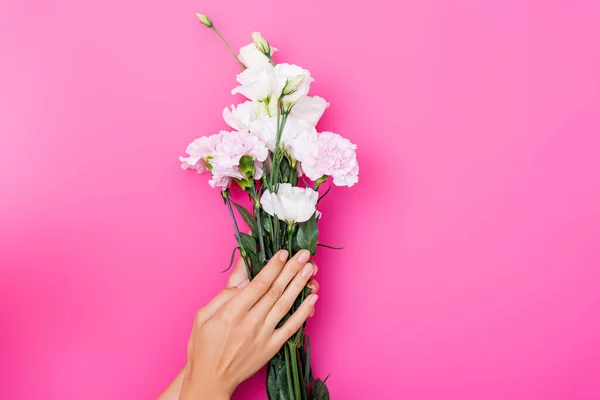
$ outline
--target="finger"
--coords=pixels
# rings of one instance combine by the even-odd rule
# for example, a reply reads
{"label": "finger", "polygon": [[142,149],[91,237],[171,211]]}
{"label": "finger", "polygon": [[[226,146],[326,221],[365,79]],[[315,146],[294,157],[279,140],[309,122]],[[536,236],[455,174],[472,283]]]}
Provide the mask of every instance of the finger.
{"label": "finger", "polygon": [[241,292],[241,288],[228,288],[223,290],[216,296],[207,304],[196,313],[196,325],[200,325],[210,318],[222,307],[235,297]]}
{"label": "finger", "polygon": [[[307,250],[300,250],[296,255],[287,262],[281,272],[276,278],[265,294],[256,304],[251,311],[263,319],[270,311],[273,306],[280,298],[290,283],[298,273],[307,263],[310,258],[310,252]],[[311,264],[309,272],[312,276],[313,268]]]}
{"label": "finger", "polygon": [[306,286],[311,289],[311,293],[313,293],[313,294],[318,292],[320,286],[319,285],[318,281],[317,281],[313,279],[310,279]]}
{"label": "finger", "polygon": [[279,349],[285,344],[287,340],[299,330],[307,319],[314,313],[314,306],[318,298],[317,294],[310,294],[303,302],[296,312],[287,320],[283,326],[275,330],[272,336],[272,344],[274,348]]}
{"label": "finger", "polygon": [[240,312],[249,310],[269,289],[274,281],[280,273],[284,266],[288,256],[288,252],[285,250],[281,250],[273,256],[261,271],[242,291],[231,306],[236,308],[235,310],[231,309],[228,311],[240,313]]}
{"label": "finger", "polygon": [[240,257],[237,261],[232,272],[229,277],[226,287],[229,288],[238,286],[239,284],[248,279],[248,274],[245,265],[244,260]]}
{"label": "finger", "polygon": [[315,268],[315,273],[314,271],[315,276],[317,274],[319,269],[317,264],[313,261],[315,260],[311,260],[311,261],[313,264]]}
{"label": "finger", "polygon": [[313,273],[314,269],[311,263],[307,263],[302,267],[301,272],[297,274],[278,300],[277,300],[268,313],[265,319],[265,325],[270,329],[274,329],[277,325],[289,311],[294,304],[298,296],[302,292]]}

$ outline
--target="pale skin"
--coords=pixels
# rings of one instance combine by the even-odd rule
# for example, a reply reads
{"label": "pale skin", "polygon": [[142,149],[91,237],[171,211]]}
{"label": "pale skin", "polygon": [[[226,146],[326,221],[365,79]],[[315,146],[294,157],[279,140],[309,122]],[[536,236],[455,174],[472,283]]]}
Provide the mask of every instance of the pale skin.
{"label": "pale skin", "polygon": [[[318,269],[307,250],[301,250],[289,260],[287,250],[282,250],[275,254],[261,272],[250,282],[243,262],[238,262],[229,278],[226,288],[218,294],[205,306],[197,312],[187,348],[187,363],[175,379],[160,396],[157,400],[190,400],[200,399],[228,400],[239,384],[251,376],[266,364],[314,312],[314,306],[317,299],[318,283],[312,278]],[[281,327],[277,328],[278,324],[291,308],[295,300],[306,285],[313,290],[299,308]]]}

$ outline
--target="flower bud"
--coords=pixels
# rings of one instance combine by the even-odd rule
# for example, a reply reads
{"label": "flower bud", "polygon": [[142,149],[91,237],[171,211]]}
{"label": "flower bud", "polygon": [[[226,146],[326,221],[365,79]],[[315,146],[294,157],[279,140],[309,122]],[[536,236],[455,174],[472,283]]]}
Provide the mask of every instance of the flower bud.
{"label": "flower bud", "polygon": [[245,155],[241,157],[239,164],[239,168],[242,175],[248,179],[253,179],[255,174],[255,169],[253,156]]}
{"label": "flower bud", "polygon": [[282,95],[285,96],[293,93],[297,90],[304,80],[305,76],[301,74],[300,74],[293,77],[287,79],[282,91]]}
{"label": "flower bud", "polygon": [[198,13],[196,15],[202,24],[210,28],[214,27],[212,22],[209,18],[208,16]]}
{"label": "flower bud", "polygon": [[205,159],[205,163],[207,167],[208,171],[212,173],[212,169],[213,169],[212,165],[210,164],[210,160],[214,158],[215,157],[208,155]]}
{"label": "flower bud", "polygon": [[260,32],[253,32],[252,35],[253,40],[257,48],[264,54],[269,57],[271,55],[271,51],[270,46],[267,40],[266,40],[261,36]]}
{"label": "flower bud", "polygon": [[327,181],[328,177],[327,175],[323,175],[323,176],[316,180],[315,183],[315,188],[317,188],[322,184]]}

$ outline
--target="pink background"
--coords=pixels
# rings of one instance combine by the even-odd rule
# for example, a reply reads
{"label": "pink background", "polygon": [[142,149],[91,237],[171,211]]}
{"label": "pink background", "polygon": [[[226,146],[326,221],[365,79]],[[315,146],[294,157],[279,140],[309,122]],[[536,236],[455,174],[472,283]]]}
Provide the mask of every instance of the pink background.
{"label": "pink background", "polygon": [[[7,399],[154,399],[184,363],[185,346],[194,312],[223,286],[227,275],[221,274],[234,243],[226,209],[203,177],[180,171],[177,159],[191,139],[226,127],[220,117],[223,107],[239,100],[231,96],[237,65],[215,36],[196,21],[195,11],[208,13],[236,48],[249,42],[252,30],[259,30],[281,51],[277,58],[309,68],[317,79],[312,90],[332,102],[319,128],[336,131],[360,145],[361,181],[354,189],[335,189],[322,206],[322,242],[347,247],[344,251],[319,253],[321,298],[310,326],[317,375],[328,375],[333,399],[487,400],[504,399],[600,399],[600,208],[600,76],[600,2],[592,0],[400,1],[372,0],[361,5],[342,0],[278,2],[107,0],[102,2],[21,0],[3,3],[0,21],[0,397]],[[263,374],[241,387],[237,399],[264,399]]]}

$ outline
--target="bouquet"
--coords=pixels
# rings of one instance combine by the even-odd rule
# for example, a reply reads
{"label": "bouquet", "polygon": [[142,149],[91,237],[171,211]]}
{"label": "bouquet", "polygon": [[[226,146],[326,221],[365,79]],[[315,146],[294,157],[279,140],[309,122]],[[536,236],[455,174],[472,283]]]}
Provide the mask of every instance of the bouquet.
{"label": "bouquet", "polygon": [[[301,249],[307,249],[314,255],[318,245],[318,220],[322,217],[316,206],[329,190],[319,197],[319,187],[330,178],[335,186],[351,186],[357,183],[359,169],[356,157],[356,145],[337,134],[330,132],[318,133],[315,127],[329,103],[320,97],[308,95],[312,79],[309,71],[296,65],[274,62],[273,55],[277,50],[257,32],[252,34],[253,43],[243,46],[237,55],[206,15],[197,14],[201,23],[212,30],[222,39],[236,59],[242,71],[237,76],[238,85],[231,93],[246,96],[247,101],[224,109],[223,118],[232,130],[198,138],[188,145],[185,157],[180,157],[182,168],[210,174],[209,186],[219,189],[233,222],[237,247],[246,267],[250,279],[257,275],[269,259],[280,249],[288,249],[290,256]],[[270,400],[315,400],[330,399],[324,380],[314,379],[310,363],[310,341],[303,328],[295,334],[269,363],[267,371],[267,392]],[[251,199],[252,211],[232,201],[232,186],[238,186]],[[249,228],[250,234],[241,233],[234,212],[234,206]],[[311,291],[306,288],[288,314],[292,314]]]}

